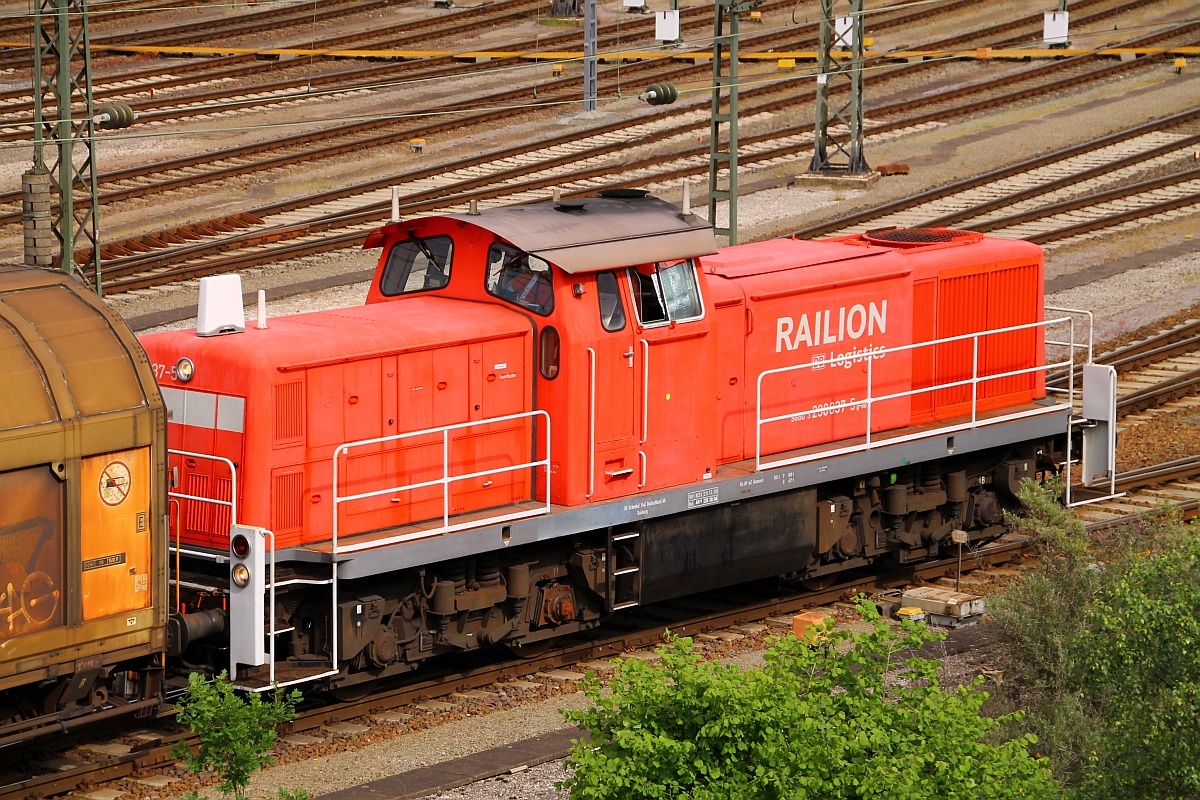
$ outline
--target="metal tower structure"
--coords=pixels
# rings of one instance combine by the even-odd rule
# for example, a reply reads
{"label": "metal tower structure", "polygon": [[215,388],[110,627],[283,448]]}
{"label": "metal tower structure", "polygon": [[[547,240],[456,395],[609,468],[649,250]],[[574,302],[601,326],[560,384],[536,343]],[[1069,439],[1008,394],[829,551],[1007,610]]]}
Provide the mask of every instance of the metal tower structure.
{"label": "metal tower structure", "polygon": [[[814,140],[814,152],[809,171],[816,173],[836,172],[858,174],[871,172],[863,151],[863,77],[862,68],[864,44],[863,0],[849,0],[849,9],[840,26],[834,15],[835,0],[820,0],[820,21]],[[835,97],[839,88],[848,88],[848,95],[843,103]]]}
{"label": "metal tower structure", "polygon": [[584,112],[593,112],[597,110],[598,85],[598,0],[585,0],[584,35]]}
{"label": "metal tower structure", "polygon": [[[726,237],[729,245],[737,244],[738,96],[739,74],[738,58],[739,14],[757,7],[762,0],[714,0],[714,18],[712,98],[710,134],[708,220],[713,224],[715,233]],[[728,200],[728,222],[726,227],[716,227],[716,205],[720,199]],[[720,171],[727,169],[725,188],[720,188]],[[722,146],[723,129],[727,129],[724,150]],[[724,89],[726,102],[721,101]]]}
{"label": "metal tower structure", "polygon": [[[90,88],[91,68],[87,0],[34,0],[34,167],[26,174],[49,175],[49,185],[56,187],[58,209],[51,222],[60,267],[70,273],[80,271],[97,294],[102,294],[97,192],[93,146],[96,123]],[[78,248],[84,250],[84,260],[77,265],[75,255]],[[52,106],[53,117],[46,116]],[[53,151],[47,160],[47,148]]]}

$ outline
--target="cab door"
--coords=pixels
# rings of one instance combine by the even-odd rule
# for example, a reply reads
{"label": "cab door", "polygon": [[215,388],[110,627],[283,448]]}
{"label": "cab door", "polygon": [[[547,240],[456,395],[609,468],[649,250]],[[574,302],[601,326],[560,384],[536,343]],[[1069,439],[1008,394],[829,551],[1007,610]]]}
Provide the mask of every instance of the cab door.
{"label": "cab door", "polygon": [[639,489],[638,425],[640,410],[640,370],[641,356],[636,347],[634,327],[621,294],[616,272],[597,272],[596,281],[599,324],[591,358],[594,362],[595,379],[591,393],[589,413],[594,413],[594,452],[592,470],[588,477],[591,501],[629,494]]}
{"label": "cab door", "polygon": [[[718,455],[718,427],[715,373],[718,352],[710,314],[706,310],[701,289],[703,283],[693,259],[679,259],[627,269],[626,274],[631,293],[638,336],[643,405],[639,451],[642,475],[640,488],[646,491],[701,481],[713,477]],[[688,500],[702,506],[715,501],[715,491],[704,490]]]}

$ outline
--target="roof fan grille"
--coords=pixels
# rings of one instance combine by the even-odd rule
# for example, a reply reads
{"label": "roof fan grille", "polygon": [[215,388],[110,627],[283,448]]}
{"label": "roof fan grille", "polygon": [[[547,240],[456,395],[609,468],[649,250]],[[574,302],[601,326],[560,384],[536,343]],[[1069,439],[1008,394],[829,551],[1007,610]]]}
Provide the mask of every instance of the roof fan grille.
{"label": "roof fan grille", "polygon": [[952,242],[956,240],[978,238],[978,234],[968,231],[956,229],[940,227],[936,228],[898,228],[870,231],[863,235],[869,241],[881,244],[906,246]]}

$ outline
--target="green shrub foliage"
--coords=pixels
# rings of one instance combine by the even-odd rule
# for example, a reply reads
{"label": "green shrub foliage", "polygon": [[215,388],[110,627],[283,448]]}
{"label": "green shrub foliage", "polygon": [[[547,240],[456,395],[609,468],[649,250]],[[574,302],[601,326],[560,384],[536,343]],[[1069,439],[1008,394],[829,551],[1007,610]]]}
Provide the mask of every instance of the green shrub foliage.
{"label": "green shrub foliage", "polygon": [[260,768],[273,762],[268,753],[276,737],[276,726],[295,718],[295,705],[301,700],[301,694],[294,690],[289,696],[278,692],[267,701],[259,693],[250,693],[245,699],[236,693],[224,670],[210,683],[197,673],[190,674],[187,692],[177,705],[177,720],[191,729],[200,742],[194,754],[183,742],[176,746],[176,754],[193,772],[213,770],[220,778],[219,790],[224,794],[243,800],[251,776]]}
{"label": "green shrub foliage", "polygon": [[1106,738],[1091,761],[1083,796],[1095,798],[1156,798],[1200,798],[1200,620],[1200,541],[1193,535],[1173,538],[1159,551],[1112,566],[1088,616],[1089,629],[1079,644],[1080,660],[1085,670],[1082,686],[1084,694],[1095,704],[1106,726]]}
{"label": "green shrub foliage", "polygon": [[1078,800],[1168,800],[1200,797],[1200,545],[1195,528],[1166,512],[1092,540],[1074,516],[1053,505],[1055,487],[1043,488],[1028,484],[1021,493],[1030,511],[1016,523],[1035,537],[1044,554],[993,606],[1011,646],[1001,707],[1021,706],[1027,710],[1026,724],[1042,737],[1037,749],[1049,754],[1061,781]]}
{"label": "green shrub foliage", "polygon": [[593,677],[584,687],[591,706],[563,714],[586,731],[591,741],[577,742],[569,760],[575,774],[563,784],[575,800],[637,800],[655,798],[766,800],[832,800],[858,798],[877,800],[992,800],[1059,797],[1059,790],[1045,762],[1028,754],[1035,737],[1023,735],[993,744],[984,738],[1002,723],[978,714],[986,696],[980,681],[948,691],[939,686],[936,661],[914,655],[922,645],[940,638],[921,625],[905,621],[898,629],[881,619],[873,604],[859,602],[859,611],[871,627],[865,634],[826,628],[820,641],[811,635],[803,642],[790,635],[772,643],[763,668],[747,670],[706,659],[693,651],[691,639],[676,638],[660,649],[661,667],[630,659],[620,664],[606,691]]}

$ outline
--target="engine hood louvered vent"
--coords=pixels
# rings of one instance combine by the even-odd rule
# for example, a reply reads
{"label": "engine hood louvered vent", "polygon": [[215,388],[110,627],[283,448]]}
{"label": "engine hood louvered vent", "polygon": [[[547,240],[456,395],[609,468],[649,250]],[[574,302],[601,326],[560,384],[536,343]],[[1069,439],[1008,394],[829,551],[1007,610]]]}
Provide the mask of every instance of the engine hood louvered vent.
{"label": "engine hood louvered vent", "polygon": [[863,238],[870,243],[896,247],[913,247],[932,244],[978,241],[984,238],[982,234],[970,231],[938,227],[936,228],[895,228],[870,231],[863,234]]}

